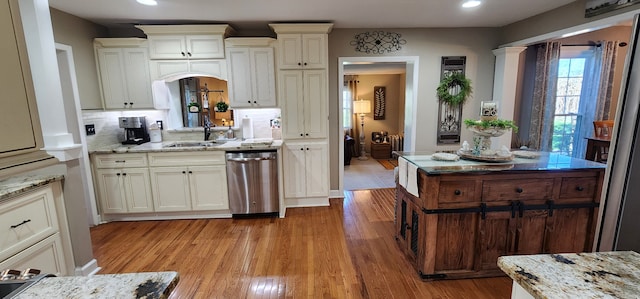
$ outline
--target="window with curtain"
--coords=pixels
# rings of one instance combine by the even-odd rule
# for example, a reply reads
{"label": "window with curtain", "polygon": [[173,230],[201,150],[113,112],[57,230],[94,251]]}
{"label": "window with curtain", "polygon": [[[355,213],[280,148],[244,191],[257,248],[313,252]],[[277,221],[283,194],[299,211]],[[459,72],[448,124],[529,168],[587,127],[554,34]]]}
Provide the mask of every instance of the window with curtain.
{"label": "window with curtain", "polygon": [[344,129],[351,129],[352,127],[352,108],[353,96],[351,91],[347,89],[343,89],[343,125]]}

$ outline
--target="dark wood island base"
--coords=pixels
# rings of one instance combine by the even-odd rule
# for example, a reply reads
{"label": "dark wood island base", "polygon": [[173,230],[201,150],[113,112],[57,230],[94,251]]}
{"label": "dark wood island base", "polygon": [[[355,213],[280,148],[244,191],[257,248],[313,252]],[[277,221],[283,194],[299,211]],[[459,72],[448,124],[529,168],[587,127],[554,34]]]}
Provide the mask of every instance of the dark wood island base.
{"label": "dark wood island base", "polygon": [[585,167],[558,169],[551,167],[514,167],[509,170],[493,171],[452,171],[448,167],[446,172],[418,165],[417,185],[419,197],[410,194],[405,187],[398,184],[396,194],[396,238],[401,249],[424,280],[453,279],[504,276],[497,264],[498,257],[508,255],[550,253],[588,252],[592,250],[604,173],[604,167],[583,160],[568,158],[572,161],[580,161]]}

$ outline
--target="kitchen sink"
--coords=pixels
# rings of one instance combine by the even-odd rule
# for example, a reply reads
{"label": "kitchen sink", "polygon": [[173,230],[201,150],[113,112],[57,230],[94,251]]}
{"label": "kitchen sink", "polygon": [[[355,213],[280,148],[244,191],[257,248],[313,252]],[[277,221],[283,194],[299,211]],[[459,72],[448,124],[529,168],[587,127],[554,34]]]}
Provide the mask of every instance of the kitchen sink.
{"label": "kitchen sink", "polygon": [[7,296],[15,291],[19,289],[24,286],[24,288],[23,289],[27,287],[28,282],[26,280],[24,281],[18,281],[12,280],[11,282],[5,281],[0,281],[0,298],[11,298]]}
{"label": "kitchen sink", "polygon": [[221,142],[209,141],[208,141],[183,141],[179,142],[174,142],[163,146],[166,147],[170,148],[187,147],[203,147],[201,146],[208,147],[218,146],[224,143]]}

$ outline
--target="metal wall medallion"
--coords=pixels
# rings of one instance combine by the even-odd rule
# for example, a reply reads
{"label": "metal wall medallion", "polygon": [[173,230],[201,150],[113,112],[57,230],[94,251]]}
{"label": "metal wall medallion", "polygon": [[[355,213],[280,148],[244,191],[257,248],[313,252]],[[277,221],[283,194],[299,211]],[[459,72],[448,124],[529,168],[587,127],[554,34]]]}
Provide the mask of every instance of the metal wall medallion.
{"label": "metal wall medallion", "polygon": [[402,45],[406,45],[406,40],[401,39],[401,34],[391,32],[379,31],[375,31],[371,32],[364,32],[355,35],[355,40],[350,41],[350,45],[355,46],[355,51],[362,52],[369,54],[381,54],[394,52],[400,50]]}

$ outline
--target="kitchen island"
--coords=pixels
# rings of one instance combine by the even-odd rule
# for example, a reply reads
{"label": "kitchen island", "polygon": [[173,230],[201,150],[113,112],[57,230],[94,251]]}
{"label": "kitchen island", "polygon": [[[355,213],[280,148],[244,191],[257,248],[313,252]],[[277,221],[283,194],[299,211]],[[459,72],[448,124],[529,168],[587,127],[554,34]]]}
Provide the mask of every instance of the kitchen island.
{"label": "kitchen island", "polygon": [[511,161],[498,163],[463,160],[453,161],[439,161],[433,159],[433,155],[425,153],[399,153],[399,174],[396,196],[396,237],[402,250],[424,280],[501,276],[505,274],[497,266],[498,257],[506,255],[569,252],[591,251],[599,206],[602,184],[606,165],[589,161],[548,153],[538,153],[527,158],[515,158]]}
{"label": "kitchen island", "polygon": [[143,272],[141,273],[109,274],[84,277],[85,276],[61,277],[50,277],[44,278],[30,286],[13,298],[17,299],[24,298],[83,298],[87,299],[94,298],[146,298],[150,299],[161,298],[168,298],[170,294],[175,288],[179,280],[179,276],[177,272]]}
{"label": "kitchen island", "polygon": [[632,251],[620,251],[618,252],[608,252],[530,255],[512,256],[503,256],[498,259],[498,266],[513,279],[513,285],[512,298],[638,298],[640,291],[640,254]]}

